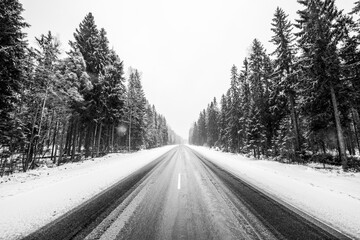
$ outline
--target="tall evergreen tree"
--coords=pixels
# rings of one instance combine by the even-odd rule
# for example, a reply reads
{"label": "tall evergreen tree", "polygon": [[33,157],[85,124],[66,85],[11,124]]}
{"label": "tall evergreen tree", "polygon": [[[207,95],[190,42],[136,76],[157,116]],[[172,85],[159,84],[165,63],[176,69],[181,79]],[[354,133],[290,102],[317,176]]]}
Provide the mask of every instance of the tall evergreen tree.
{"label": "tall evergreen tree", "polygon": [[231,151],[236,151],[237,153],[240,149],[240,141],[239,137],[240,137],[239,133],[240,129],[240,123],[239,119],[241,118],[240,103],[239,79],[239,76],[237,68],[234,64],[231,70],[231,75],[230,90],[229,88],[231,101],[229,112],[228,115],[228,131],[227,131],[230,144]]}
{"label": "tall evergreen tree", "polygon": [[[271,42],[277,47],[273,54],[276,56],[275,63],[276,68],[275,71],[277,76],[275,76],[280,78],[280,80],[276,85],[278,90],[274,96],[275,97],[279,96],[279,93],[284,92],[288,99],[288,108],[290,109],[290,113],[294,138],[293,145],[296,160],[301,149],[300,134],[298,120],[298,115],[296,111],[295,95],[296,89],[296,78],[294,58],[295,58],[295,50],[294,41],[295,39],[292,33],[292,24],[287,19],[288,17],[282,9],[278,7],[275,12],[272,24],[273,28],[271,30],[275,33],[271,40]],[[276,108],[280,110],[284,108],[282,108]],[[282,115],[277,113],[276,115]]]}
{"label": "tall evergreen tree", "polygon": [[0,144],[8,144],[12,134],[14,134],[9,130],[13,129],[14,120],[11,114],[15,109],[18,95],[22,89],[22,81],[24,81],[24,73],[23,73],[25,54],[25,49],[27,45],[26,41],[24,39],[26,36],[22,29],[29,26],[24,20],[21,14],[23,10],[22,5],[18,0],[4,0],[0,2]]}
{"label": "tall evergreen tree", "polygon": [[214,99],[209,105],[207,109],[207,117],[206,121],[207,129],[207,143],[209,147],[214,147],[217,140],[218,140],[219,136],[218,118],[219,114],[218,109],[216,98],[214,98]]}
{"label": "tall evergreen tree", "polygon": [[[312,130],[316,130],[317,124],[320,120],[324,123],[329,120],[323,117],[326,110],[332,109],[332,113],[334,117],[334,124],[336,129],[339,154],[344,169],[347,169],[347,160],[345,142],[338,100],[340,91],[343,87],[343,83],[340,79],[340,63],[337,45],[343,37],[343,33],[344,27],[342,19],[342,12],[337,10],[334,0],[298,0],[299,3],[304,6],[303,10],[298,11],[300,18],[297,22],[296,26],[300,29],[298,42],[302,51],[301,62],[303,67],[304,77],[302,83],[303,92],[306,111],[308,115],[312,118]],[[331,106],[327,104],[331,100]]]}
{"label": "tall evergreen tree", "polygon": [[206,113],[205,108],[204,110],[200,112],[199,118],[197,123],[198,129],[199,141],[199,145],[201,145],[201,146],[207,143],[207,134],[206,117]]}
{"label": "tall evergreen tree", "polygon": [[145,130],[145,121],[146,101],[144,92],[142,88],[141,79],[140,74],[137,69],[130,69],[130,74],[128,83],[127,94],[127,101],[126,99],[127,104],[126,109],[127,107],[127,111],[129,126],[129,130],[132,133],[129,133],[131,140],[131,145],[135,149],[140,147],[144,144]]}
{"label": "tall evergreen tree", "polygon": [[243,69],[242,69],[239,77],[240,87],[240,107],[239,111],[241,111],[241,115],[239,120],[240,128],[238,133],[241,140],[242,150],[244,153],[247,149],[248,137],[248,125],[247,123],[250,112],[250,100],[251,95],[249,85],[249,68],[247,58],[245,58],[243,62]]}
{"label": "tall evergreen tree", "polygon": [[228,110],[227,101],[228,103],[226,96],[223,94],[221,98],[220,104],[221,108],[220,107],[220,112],[218,120],[219,130],[218,145],[222,148],[227,150],[228,147],[227,134],[228,136],[227,131],[228,120],[227,115]]}
{"label": "tall evergreen tree", "polygon": [[[95,23],[95,20],[91,12],[85,16],[84,20],[80,23],[79,27],[74,34],[75,42],[70,42],[70,45],[74,48],[78,48],[82,54],[86,63],[87,68],[87,72],[97,75],[100,71],[102,67],[101,60],[103,59],[99,59],[100,45],[99,35],[99,31]],[[102,36],[105,36],[104,31]],[[103,41],[104,43],[104,38]]]}
{"label": "tall evergreen tree", "polygon": [[269,59],[262,44],[255,38],[252,45],[252,51],[249,57],[249,75],[250,97],[251,105],[250,110],[249,119],[256,118],[260,118],[255,121],[252,120],[250,123],[254,123],[255,125],[251,124],[248,127],[248,131],[254,131],[250,128],[252,128],[256,125],[256,135],[254,132],[252,135],[259,139],[254,140],[249,139],[257,145],[257,148],[262,154],[266,154],[267,148],[267,140],[266,125],[271,123],[267,113],[268,107],[267,109],[269,90],[269,70],[268,68],[270,64]]}

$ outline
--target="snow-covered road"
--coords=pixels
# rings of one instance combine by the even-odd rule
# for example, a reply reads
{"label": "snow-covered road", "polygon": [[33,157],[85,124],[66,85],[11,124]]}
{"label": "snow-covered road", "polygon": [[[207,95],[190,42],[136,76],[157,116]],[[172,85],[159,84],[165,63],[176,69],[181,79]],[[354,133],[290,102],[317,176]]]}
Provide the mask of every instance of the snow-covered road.
{"label": "snow-covered road", "polygon": [[327,226],[307,215],[292,208],[267,195],[226,171],[199,153],[185,146],[181,145],[169,151],[161,157],[123,179],[72,211],[36,232],[24,238],[24,240],[50,239],[54,240],[73,239],[101,239],[105,240],[116,239],[155,239],[258,239],[340,239],[349,240],[350,238]]}
{"label": "snow-covered road", "polygon": [[360,239],[360,173],[345,173],[340,168],[329,170],[321,169],[321,165],[306,166],[302,165],[285,164],[274,161],[252,159],[239,155],[217,151],[203,147],[189,146],[197,151],[213,162],[242,179],[261,189],[308,214],[331,226],[359,239]]}
{"label": "snow-covered road", "polygon": [[88,160],[83,162],[66,164],[56,168],[43,168],[2,178],[0,178],[0,239],[8,240],[20,238],[41,227],[55,219],[84,202],[103,190],[160,156],[175,146],[167,146],[165,147],[141,151],[130,154],[110,154],[106,156],[92,160]]}

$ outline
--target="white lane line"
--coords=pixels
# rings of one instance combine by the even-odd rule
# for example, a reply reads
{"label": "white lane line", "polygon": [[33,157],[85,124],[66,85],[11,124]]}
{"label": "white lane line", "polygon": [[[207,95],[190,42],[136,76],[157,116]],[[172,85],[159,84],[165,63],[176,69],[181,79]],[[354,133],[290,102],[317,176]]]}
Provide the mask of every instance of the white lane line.
{"label": "white lane line", "polygon": [[181,175],[179,172],[178,177],[178,190],[180,190],[181,186]]}

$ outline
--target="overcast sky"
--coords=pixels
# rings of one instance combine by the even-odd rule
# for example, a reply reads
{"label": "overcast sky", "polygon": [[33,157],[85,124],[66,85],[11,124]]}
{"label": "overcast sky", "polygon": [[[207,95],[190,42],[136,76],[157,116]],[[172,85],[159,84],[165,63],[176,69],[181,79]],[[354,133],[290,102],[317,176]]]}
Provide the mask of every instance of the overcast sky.
{"label": "overcast sky", "polygon": [[[73,39],[73,34],[87,13],[92,12],[99,29],[103,27],[107,31],[110,44],[116,51],[124,62],[126,73],[129,66],[136,68],[142,73],[142,83],[147,98],[167,120],[169,125],[180,135],[184,138],[188,138],[188,132],[191,125],[198,117],[200,111],[206,107],[215,96],[218,100],[226,92],[230,83],[230,68],[234,64],[241,68],[244,57],[248,56],[250,45],[254,38],[259,39],[270,53],[274,47],[269,42],[272,35],[271,29],[271,21],[277,5],[283,8],[291,20],[297,19],[296,11],[301,7],[296,0],[119,0],[20,0],[25,10],[22,16],[32,26],[24,31],[28,32],[29,44],[34,44],[34,38],[49,31],[58,37],[62,44],[62,50],[69,50],[68,41]],[[337,7],[348,13],[353,6],[354,0],[337,0]]]}

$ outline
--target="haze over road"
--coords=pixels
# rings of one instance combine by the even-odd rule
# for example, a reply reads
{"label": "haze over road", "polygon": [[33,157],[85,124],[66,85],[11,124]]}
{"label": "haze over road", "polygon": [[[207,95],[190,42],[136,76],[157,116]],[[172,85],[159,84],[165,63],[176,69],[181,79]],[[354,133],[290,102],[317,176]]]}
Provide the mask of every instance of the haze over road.
{"label": "haze over road", "polygon": [[45,238],[50,239],[215,239],[347,239],[347,237],[312,218],[290,207],[278,202],[272,197],[263,193],[217,166],[187,146],[177,146],[156,160],[97,196],[65,216],[52,223],[35,233],[27,237],[27,239]]}

